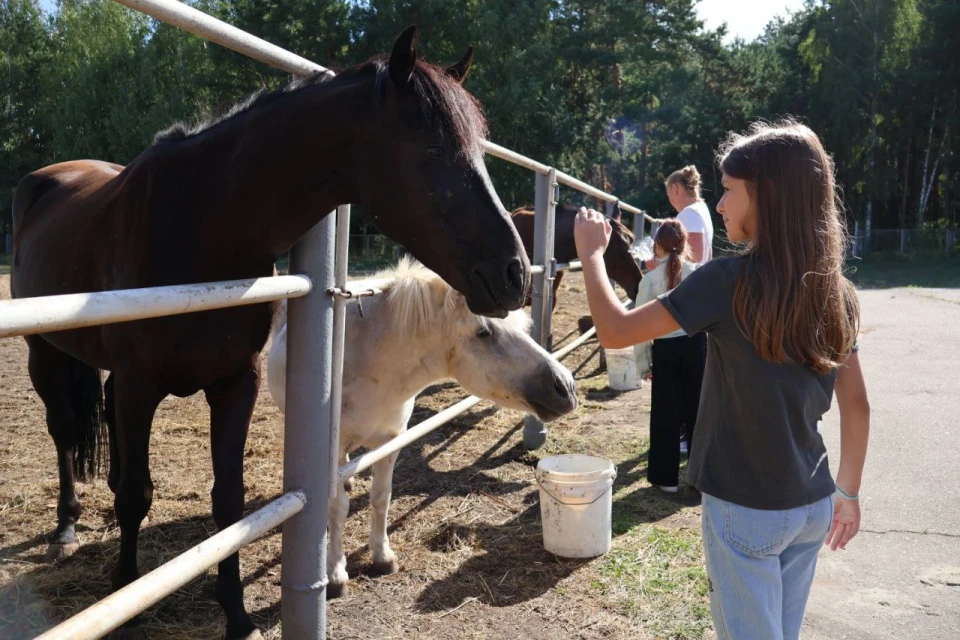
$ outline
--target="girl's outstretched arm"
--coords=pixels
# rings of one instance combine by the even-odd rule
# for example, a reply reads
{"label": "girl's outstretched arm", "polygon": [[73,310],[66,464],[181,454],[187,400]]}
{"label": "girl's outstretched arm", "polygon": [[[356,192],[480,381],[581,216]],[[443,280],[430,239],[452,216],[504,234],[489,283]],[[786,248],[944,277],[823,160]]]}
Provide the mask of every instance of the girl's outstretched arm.
{"label": "girl's outstretched arm", "polygon": [[825,542],[834,550],[845,548],[847,543],[858,533],[860,526],[860,509],[858,500],[850,500],[842,494],[857,497],[859,494],[869,435],[870,409],[858,352],[854,352],[845,360],[838,373],[835,389],[841,422],[841,444],[840,461],[836,481],[838,491],[835,497],[833,524]]}
{"label": "girl's outstretched arm", "polygon": [[589,307],[600,343],[607,348],[623,348],[651,340],[679,329],[679,324],[657,299],[632,310],[627,310],[621,305],[609,283],[603,259],[603,254],[609,241],[611,230],[609,222],[598,212],[581,208],[575,223],[575,238],[579,256],[582,262]]}

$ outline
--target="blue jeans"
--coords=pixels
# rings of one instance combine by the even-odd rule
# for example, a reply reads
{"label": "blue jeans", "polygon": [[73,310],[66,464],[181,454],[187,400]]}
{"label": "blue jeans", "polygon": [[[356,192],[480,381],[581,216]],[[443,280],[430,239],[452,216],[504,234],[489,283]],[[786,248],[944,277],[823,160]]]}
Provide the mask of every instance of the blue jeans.
{"label": "blue jeans", "polygon": [[799,638],[801,625],[815,570],[818,552],[825,539],[832,521],[833,495],[808,505],[788,510],[756,510],[702,494],[702,529],[707,570],[710,586],[711,611],[718,640],[791,640]]}

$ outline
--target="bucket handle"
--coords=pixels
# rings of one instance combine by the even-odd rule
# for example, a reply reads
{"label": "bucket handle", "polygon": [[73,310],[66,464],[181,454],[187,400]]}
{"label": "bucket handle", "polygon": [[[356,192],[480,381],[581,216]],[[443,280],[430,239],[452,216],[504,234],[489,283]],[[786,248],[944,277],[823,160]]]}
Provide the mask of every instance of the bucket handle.
{"label": "bucket handle", "polygon": [[[552,493],[541,483],[537,474],[535,472],[534,476],[536,483],[541,490],[557,502],[566,506],[570,506],[574,503],[567,503],[560,499]],[[614,467],[610,485],[608,486],[606,490],[598,495],[595,499],[585,503],[576,503],[578,504],[591,505],[593,504],[606,495],[607,491],[612,491],[613,481],[616,477],[616,467]]]}

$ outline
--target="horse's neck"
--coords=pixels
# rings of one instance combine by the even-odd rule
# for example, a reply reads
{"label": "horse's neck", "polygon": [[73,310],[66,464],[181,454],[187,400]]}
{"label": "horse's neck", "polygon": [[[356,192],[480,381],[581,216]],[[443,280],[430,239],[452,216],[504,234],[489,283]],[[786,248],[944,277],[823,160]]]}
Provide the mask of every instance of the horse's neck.
{"label": "horse's neck", "polygon": [[[252,108],[202,134],[206,138],[195,145],[185,141],[170,147],[169,154],[199,154],[201,158],[189,157],[188,171],[202,170],[205,177],[201,182],[204,193],[196,194],[195,211],[182,212],[185,216],[202,219],[203,250],[215,252],[219,248],[233,257],[246,254],[276,259],[292,246],[298,239],[338,205],[354,201],[357,189],[349,170],[342,166],[349,156],[345,151],[356,139],[365,117],[371,117],[372,101],[363,99],[359,83],[306,87],[272,104]],[[356,104],[356,108],[347,108],[344,104]]]}
{"label": "horse's neck", "polygon": [[555,224],[555,238],[554,257],[558,263],[566,263],[577,259],[577,253],[574,238],[574,226],[575,214],[558,207],[556,211]]}
{"label": "horse's neck", "polygon": [[359,318],[348,319],[348,331],[353,332],[348,343],[352,345],[364,345],[354,360],[353,369],[367,380],[389,381],[382,392],[391,396],[386,399],[402,404],[432,384],[451,378],[448,365],[444,356],[447,352],[440,327],[436,331],[422,330],[415,335],[393,326],[388,326],[390,317],[384,307],[388,303],[381,297],[372,304],[364,304],[364,313],[367,318],[378,322],[365,322]]}

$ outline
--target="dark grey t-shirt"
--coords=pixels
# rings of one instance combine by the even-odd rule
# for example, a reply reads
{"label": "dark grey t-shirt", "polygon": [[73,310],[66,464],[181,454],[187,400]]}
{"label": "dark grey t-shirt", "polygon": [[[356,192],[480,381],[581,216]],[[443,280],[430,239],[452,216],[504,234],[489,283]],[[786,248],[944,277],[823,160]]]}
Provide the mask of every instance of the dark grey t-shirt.
{"label": "dark grey t-shirt", "polygon": [[658,298],[689,336],[707,331],[708,353],[687,480],[705,494],[755,509],[788,509],[812,503],[834,493],[835,487],[829,469],[825,445],[817,429],[817,422],[830,408],[837,372],[822,375],[800,364],[776,364],[763,360],[751,342],[738,328],[733,307],[735,282],[745,263],[745,257],[719,258],[700,267],[672,291]]}

